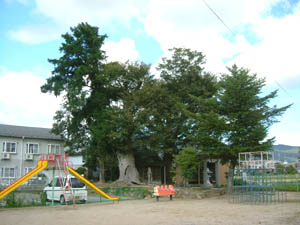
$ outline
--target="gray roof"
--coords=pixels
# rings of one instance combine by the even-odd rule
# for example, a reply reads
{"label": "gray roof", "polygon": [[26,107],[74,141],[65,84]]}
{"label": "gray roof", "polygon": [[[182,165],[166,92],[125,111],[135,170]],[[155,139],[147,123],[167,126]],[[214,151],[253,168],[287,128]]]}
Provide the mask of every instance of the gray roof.
{"label": "gray roof", "polygon": [[0,136],[11,137],[18,137],[23,138],[21,137],[30,138],[42,139],[55,140],[62,140],[62,138],[60,136],[52,134],[50,131],[52,130],[48,128],[44,128],[30,127],[20,126],[8,125],[0,124]]}

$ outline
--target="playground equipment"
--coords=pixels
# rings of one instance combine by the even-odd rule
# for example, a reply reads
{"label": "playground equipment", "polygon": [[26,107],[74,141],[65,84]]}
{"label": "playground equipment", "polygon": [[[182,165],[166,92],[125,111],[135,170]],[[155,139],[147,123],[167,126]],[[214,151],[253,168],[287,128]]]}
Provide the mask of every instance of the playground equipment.
{"label": "playground equipment", "polygon": [[109,195],[104,192],[99,188],[97,187],[89,181],[79,174],[73,169],[71,167],[67,167],[67,168],[70,173],[71,174],[76,177],[82,182],[92,189],[97,193],[102,196],[110,200],[119,200],[119,198],[117,197],[113,197]]}
{"label": "playground equipment", "polygon": [[284,202],[287,200],[287,193],[282,191],[286,183],[286,175],[284,171],[278,169],[275,171],[271,169],[236,169],[232,181],[233,183],[231,192],[229,193],[230,201],[234,203],[243,203],[266,204]]}
{"label": "playground equipment", "polygon": [[17,188],[22,184],[27,181],[34,176],[40,172],[48,166],[48,161],[44,160],[39,160],[37,164],[37,167],[32,170],[28,173],[26,174],[22,177],[17,180],[12,184],[0,192],[0,199],[7,195],[11,192]]}
{"label": "playground equipment", "polygon": [[234,203],[244,203],[265,204],[283,202],[287,200],[287,193],[282,191],[282,190],[286,184],[286,174],[284,170],[277,169],[275,168],[272,153],[268,152],[246,152],[239,154],[239,168],[234,170],[233,174],[229,174],[228,180],[228,184],[232,183],[232,185],[228,185],[228,192],[229,200]]}
{"label": "playground equipment", "polygon": [[[48,166],[52,166],[54,170],[54,168],[58,171],[59,179],[62,190],[64,190],[64,186],[61,172],[63,168],[63,170],[65,174],[64,177],[68,177],[69,173],[74,176],[89,187],[95,191],[95,192],[104,197],[111,200],[119,200],[119,198],[117,197],[113,197],[107,194],[93,184],[85,178],[83,177],[74,170],[71,168],[70,163],[68,160],[68,155],[60,155],[54,154],[50,153],[52,154],[42,154],[37,164],[37,167],[17,180],[9,186],[0,192],[0,199],[4,197],[17,188],[22,184],[40,172]],[[68,191],[70,191],[72,197],[73,203],[75,206],[75,201],[73,193],[72,188]],[[63,195],[65,200],[67,199],[65,191],[63,191]],[[67,179],[67,182],[69,182],[69,179]],[[71,187],[70,183],[68,186]]]}
{"label": "playground equipment", "polygon": [[[44,194],[45,193],[46,197],[46,201],[58,201],[62,204],[64,204],[66,200],[67,201],[72,201],[74,196],[76,201],[85,202],[87,201],[88,192],[86,188],[86,185],[80,181],[75,177],[70,175],[67,176],[69,177],[62,177],[63,189],[60,185],[60,178],[58,177],[53,178],[51,183],[47,184],[49,185],[43,189]],[[53,191],[53,182],[55,186]],[[67,186],[70,184],[72,186]],[[72,193],[71,191],[72,188]]]}
{"label": "playground equipment", "polygon": [[271,169],[275,169],[275,165],[276,163],[274,160],[274,153],[272,152],[241,152],[243,153],[239,153],[239,168],[242,169],[242,168],[247,169],[260,169],[264,168]]}
{"label": "playground equipment", "polygon": [[163,186],[164,185],[160,186],[156,186],[154,187],[154,191],[153,196],[155,196],[157,201],[159,201],[159,197],[164,196],[169,196],[170,200],[172,200],[172,196],[175,194],[175,190],[173,186],[174,185],[167,185]]}

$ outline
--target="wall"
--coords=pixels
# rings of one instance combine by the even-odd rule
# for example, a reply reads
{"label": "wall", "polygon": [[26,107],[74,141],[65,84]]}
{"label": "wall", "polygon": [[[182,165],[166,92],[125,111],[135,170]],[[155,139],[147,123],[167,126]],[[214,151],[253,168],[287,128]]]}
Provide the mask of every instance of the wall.
{"label": "wall", "polygon": [[[0,183],[7,182],[11,183],[25,174],[25,168],[29,167],[32,168],[36,168],[37,162],[40,158],[40,154],[48,154],[48,144],[58,144],[60,147],[60,154],[64,153],[63,146],[64,148],[63,141],[57,140],[34,139],[32,138],[22,138],[4,137],[0,137]],[[16,153],[10,153],[10,159],[2,159],[3,151],[3,142],[13,142],[17,143],[16,149]],[[39,154],[32,154],[33,158],[32,160],[25,160],[26,152],[26,144],[28,143],[39,144]],[[6,179],[1,176],[1,168],[15,168],[15,179]],[[48,174],[48,171],[43,172]]]}

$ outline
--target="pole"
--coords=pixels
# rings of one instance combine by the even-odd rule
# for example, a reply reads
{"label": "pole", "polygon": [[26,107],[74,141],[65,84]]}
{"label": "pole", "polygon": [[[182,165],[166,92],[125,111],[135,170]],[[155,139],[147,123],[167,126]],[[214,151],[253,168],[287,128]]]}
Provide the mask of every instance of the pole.
{"label": "pole", "polygon": [[164,166],[164,185],[166,185],[166,166]]}
{"label": "pole", "polygon": [[198,185],[200,188],[201,183],[200,182],[200,164],[198,167]]}
{"label": "pole", "polygon": [[55,167],[53,167],[52,170],[52,206],[54,206],[54,193],[55,179]]}
{"label": "pole", "polygon": [[298,172],[297,171],[296,178],[297,188],[297,192],[299,192],[299,178],[298,180],[299,176]]}

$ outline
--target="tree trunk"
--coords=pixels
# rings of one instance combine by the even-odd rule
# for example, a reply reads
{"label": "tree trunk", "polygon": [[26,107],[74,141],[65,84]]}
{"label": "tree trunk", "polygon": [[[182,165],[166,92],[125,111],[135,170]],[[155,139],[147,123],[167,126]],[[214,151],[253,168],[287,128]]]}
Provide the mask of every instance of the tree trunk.
{"label": "tree trunk", "polygon": [[104,175],[105,167],[103,160],[99,159],[98,164],[99,162],[99,182],[101,183],[105,183],[105,179]]}
{"label": "tree trunk", "polygon": [[233,182],[234,171],[235,165],[234,163],[230,162],[229,166],[229,170],[227,176],[227,192],[228,194],[232,192]]}
{"label": "tree trunk", "polygon": [[119,164],[119,173],[120,171],[119,177],[119,181],[120,181],[132,184],[140,184],[139,175],[139,174],[135,166],[135,159],[133,154],[132,153],[124,154],[118,153],[117,156]]}

